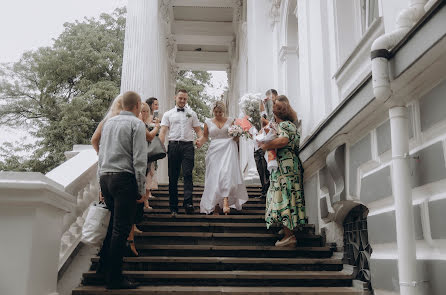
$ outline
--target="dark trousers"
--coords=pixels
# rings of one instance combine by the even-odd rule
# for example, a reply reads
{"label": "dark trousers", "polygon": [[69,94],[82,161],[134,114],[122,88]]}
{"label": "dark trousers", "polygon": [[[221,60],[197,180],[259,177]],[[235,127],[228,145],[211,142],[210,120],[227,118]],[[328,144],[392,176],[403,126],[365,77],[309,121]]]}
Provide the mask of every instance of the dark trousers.
{"label": "dark trousers", "polygon": [[192,173],[194,166],[194,147],[192,142],[185,142],[169,141],[168,148],[168,165],[169,187],[169,192],[170,210],[178,212],[178,180],[180,173],[180,169],[182,168],[184,180],[184,197],[183,206],[189,204],[193,204],[192,194],[193,190],[193,180]]}
{"label": "dark trousers", "polygon": [[262,195],[266,195],[267,192],[269,188],[270,182],[270,174],[267,168],[267,163],[264,156],[265,152],[261,149],[259,149],[254,152],[254,158],[256,163],[256,167],[258,172],[262,187]]}
{"label": "dark trousers", "polygon": [[100,253],[100,259],[99,264],[105,272],[106,283],[119,282],[122,278],[122,259],[124,254],[126,241],[134,221],[136,209],[136,201],[139,197],[136,180],[134,174],[124,172],[120,173],[103,175],[100,178],[101,191],[107,206],[111,213],[110,221],[106,237],[103,243]]}

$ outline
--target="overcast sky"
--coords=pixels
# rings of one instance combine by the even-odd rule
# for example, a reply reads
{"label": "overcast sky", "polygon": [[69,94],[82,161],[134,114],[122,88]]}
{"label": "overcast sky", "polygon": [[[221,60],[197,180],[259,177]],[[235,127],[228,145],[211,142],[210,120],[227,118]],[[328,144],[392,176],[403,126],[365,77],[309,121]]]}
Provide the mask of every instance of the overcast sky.
{"label": "overcast sky", "polygon": [[127,4],[128,0],[0,0],[0,62],[14,62],[18,60],[23,52],[52,44],[52,39],[57,38],[62,31],[64,23],[83,19],[83,17],[94,17],[103,12],[111,12],[117,7],[121,7]]}

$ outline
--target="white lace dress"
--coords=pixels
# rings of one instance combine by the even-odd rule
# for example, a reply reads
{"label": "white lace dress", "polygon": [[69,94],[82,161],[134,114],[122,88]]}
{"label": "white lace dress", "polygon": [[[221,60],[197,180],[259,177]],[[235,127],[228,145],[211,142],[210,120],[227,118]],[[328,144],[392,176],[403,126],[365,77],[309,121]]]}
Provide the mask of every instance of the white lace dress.
{"label": "white lace dress", "polygon": [[238,210],[242,210],[242,205],[248,200],[248,196],[241,172],[240,168],[237,144],[228,134],[228,129],[231,125],[234,119],[229,117],[221,129],[208,118],[205,122],[209,131],[209,135],[211,142],[207,152],[205,161],[206,163],[205,188],[200,203],[200,212],[208,214],[214,211],[215,206],[219,204],[220,208],[223,208],[223,198],[228,196],[229,206]]}

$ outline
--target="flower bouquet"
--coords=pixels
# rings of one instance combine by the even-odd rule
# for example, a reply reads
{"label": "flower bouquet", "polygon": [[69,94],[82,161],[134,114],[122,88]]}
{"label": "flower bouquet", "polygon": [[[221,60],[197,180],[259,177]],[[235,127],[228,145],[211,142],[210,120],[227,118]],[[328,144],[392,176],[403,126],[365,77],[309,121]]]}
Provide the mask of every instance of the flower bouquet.
{"label": "flower bouquet", "polygon": [[252,139],[252,137],[249,132],[244,129],[242,126],[242,125],[235,123],[235,124],[230,126],[228,130],[228,135],[234,138],[237,137],[244,136],[244,137]]}
{"label": "flower bouquet", "polygon": [[262,127],[260,109],[261,98],[260,94],[258,94],[248,93],[241,97],[239,105],[242,112],[247,116],[250,123],[259,131]]}
{"label": "flower bouquet", "polygon": [[[277,138],[278,128],[277,124],[273,121],[271,121],[268,125],[261,129],[259,133],[255,138],[257,142],[262,143],[266,143]],[[278,168],[277,155],[277,154],[276,150],[268,150],[265,154],[265,158],[267,163],[267,167],[270,172],[270,173]]]}
{"label": "flower bouquet", "polygon": [[228,128],[228,135],[232,137],[238,137],[242,136],[244,131],[240,125],[236,125],[234,124]]}

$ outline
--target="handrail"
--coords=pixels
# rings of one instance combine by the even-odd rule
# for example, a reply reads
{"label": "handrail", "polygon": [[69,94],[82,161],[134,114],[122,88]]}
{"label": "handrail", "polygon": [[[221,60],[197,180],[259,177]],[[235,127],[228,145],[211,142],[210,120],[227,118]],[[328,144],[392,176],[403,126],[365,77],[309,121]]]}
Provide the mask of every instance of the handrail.
{"label": "handrail", "polygon": [[97,157],[96,153],[91,146],[77,145],[73,147],[73,151],[66,154],[72,157],[46,174],[47,177],[62,186],[65,192],[77,197],[76,204],[69,213],[66,213],[63,219],[63,226],[62,230],[63,234],[61,240],[59,256],[59,270],[63,266],[80,242],[82,228],[89,206],[94,200],[98,198],[99,186],[96,175],[97,171]]}

